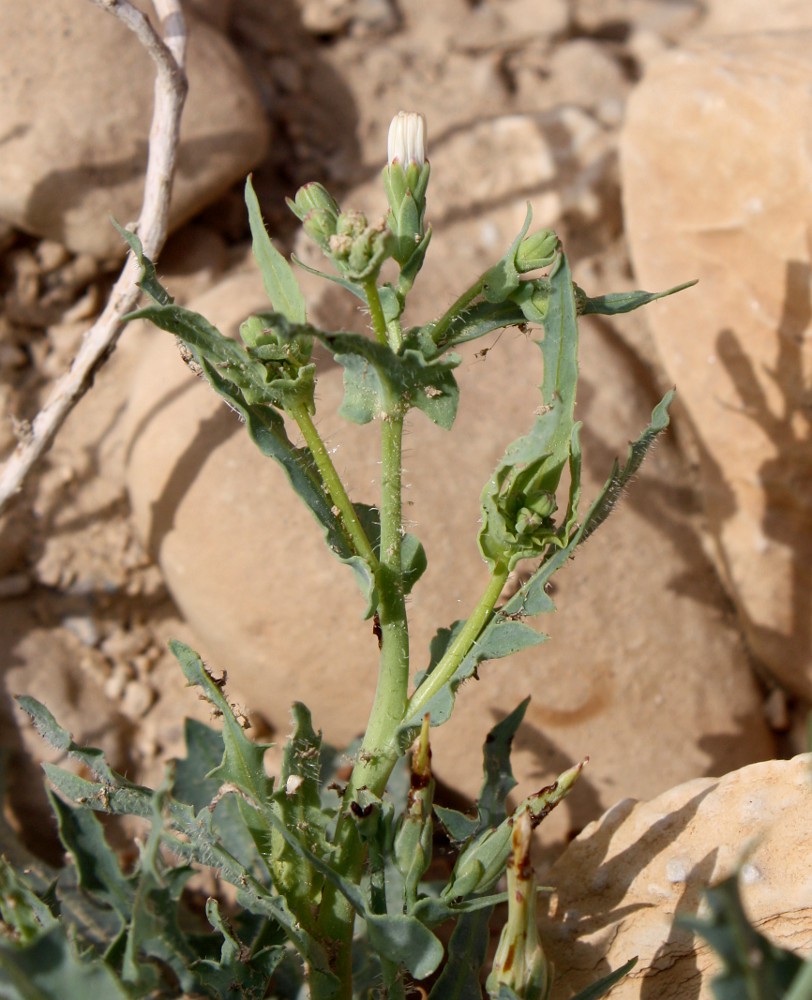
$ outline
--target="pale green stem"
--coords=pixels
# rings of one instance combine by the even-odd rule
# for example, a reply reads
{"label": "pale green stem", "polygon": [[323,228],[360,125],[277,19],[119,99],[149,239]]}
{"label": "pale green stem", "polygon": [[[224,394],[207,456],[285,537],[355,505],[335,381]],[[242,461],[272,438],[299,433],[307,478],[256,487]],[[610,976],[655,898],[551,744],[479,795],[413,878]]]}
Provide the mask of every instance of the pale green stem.
{"label": "pale green stem", "polygon": [[352,504],[326,447],[313,422],[309,412],[303,403],[288,411],[299,427],[306,443],[313,457],[329,496],[339,513],[344,527],[355,552],[365,560],[374,574],[377,570],[378,561],[371,544]]}
{"label": "pale green stem", "polygon": [[385,347],[388,343],[386,322],[375,278],[371,278],[364,282],[364,291],[366,296],[376,340]]}
{"label": "pale green stem", "polygon": [[504,587],[509,572],[506,564],[497,563],[493,570],[489,583],[476,607],[455,639],[435,667],[420,685],[409,700],[403,720],[419,720],[431,699],[449,681],[471,649],[493,612],[494,607]]}
{"label": "pale green stem", "polygon": [[485,275],[484,274],[460,296],[438,320],[431,329],[431,337],[435,344],[440,344],[448,329],[456,316],[481,294],[483,287]]}
{"label": "pale green stem", "polygon": [[[363,872],[365,849],[347,812],[359,789],[365,786],[375,795],[381,796],[399,754],[396,737],[407,701],[409,673],[409,638],[403,582],[402,554],[402,443],[404,418],[398,400],[386,399],[381,425],[381,546],[376,577],[381,650],[377,687],[366,732],[343,801],[343,809],[338,821],[334,839],[338,853],[333,862],[346,878],[357,884]],[[320,935],[332,953],[332,969],[342,982],[339,997],[351,996],[351,947],[355,914],[346,899],[329,883],[323,890],[319,916]],[[388,342],[385,319],[374,282],[366,291],[378,342]]]}

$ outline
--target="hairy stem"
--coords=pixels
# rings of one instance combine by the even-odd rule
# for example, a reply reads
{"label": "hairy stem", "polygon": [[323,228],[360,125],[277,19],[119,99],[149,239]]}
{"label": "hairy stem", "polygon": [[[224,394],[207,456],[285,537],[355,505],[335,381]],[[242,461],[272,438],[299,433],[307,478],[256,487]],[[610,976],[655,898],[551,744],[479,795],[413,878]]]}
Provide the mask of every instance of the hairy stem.
{"label": "hairy stem", "polygon": [[483,274],[461,295],[437,321],[431,329],[431,336],[434,343],[440,346],[453,320],[476,298],[482,293],[485,275]]}
{"label": "hairy stem", "polygon": [[375,279],[371,278],[364,283],[364,291],[366,296],[376,340],[383,345],[387,345],[388,343],[386,322],[378,290]]}
{"label": "hairy stem", "polygon": [[371,544],[345,489],[341,479],[305,405],[301,404],[289,410],[290,414],[298,425],[316,464],[330,498],[340,514],[343,526],[355,552],[367,562],[374,573],[377,569],[378,561]]}
{"label": "hairy stem", "polygon": [[495,605],[504,587],[509,572],[506,564],[497,563],[482,597],[455,640],[450,645],[441,659],[411,697],[405,711],[404,720],[419,719],[433,696],[449,681],[471,649],[480,633],[491,617]]}
{"label": "hairy stem", "polygon": [[[336,867],[351,881],[357,884],[362,876],[365,852],[349,812],[361,788],[368,789],[374,796],[381,796],[399,755],[396,739],[407,701],[409,672],[409,637],[403,581],[402,552],[402,447],[404,416],[402,402],[397,399],[387,399],[381,423],[381,544],[376,576],[380,630],[380,659],[377,686],[367,728],[343,801],[343,810],[336,827],[335,842],[337,850]],[[325,885],[319,915],[319,929],[331,956],[333,970],[343,984],[350,983],[347,996],[351,996],[351,948],[355,915],[349,903],[332,885]],[[367,291],[376,337],[382,343],[388,343],[386,323],[375,283]]]}

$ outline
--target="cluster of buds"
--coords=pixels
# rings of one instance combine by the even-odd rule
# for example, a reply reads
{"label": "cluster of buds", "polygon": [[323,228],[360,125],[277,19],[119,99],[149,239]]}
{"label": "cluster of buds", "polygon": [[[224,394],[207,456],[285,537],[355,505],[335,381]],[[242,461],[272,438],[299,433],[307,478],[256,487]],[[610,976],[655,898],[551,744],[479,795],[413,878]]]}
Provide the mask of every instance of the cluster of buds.
{"label": "cluster of buds", "polygon": [[361,212],[342,212],[339,205],[322,184],[314,182],[301,187],[293,200],[287,199],[288,206],[302,223],[305,231],[333,261],[340,272],[351,281],[360,282],[376,278],[383,263],[392,253],[392,236],[384,222],[371,226]]}
{"label": "cluster of buds", "polygon": [[301,222],[305,231],[334,263],[337,269],[350,281],[358,283],[376,279],[384,260],[391,256],[403,267],[427,241],[424,223],[426,190],[429,178],[429,165],[425,157],[425,121],[421,114],[400,112],[391,122],[388,146],[388,163],[383,172],[384,185],[390,208],[385,220],[373,226],[361,212],[344,212],[323,185],[315,182],[304,185],[287,204]]}
{"label": "cluster of buds", "polygon": [[482,497],[483,527],[480,537],[480,547],[485,557],[497,562],[507,554],[515,559],[530,557],[541,552],[556,533],[554,515],[557,510],[556,494],[548,487],[551,483],[550,456],[543,454],[531,460],[501,467],[486,487]]}

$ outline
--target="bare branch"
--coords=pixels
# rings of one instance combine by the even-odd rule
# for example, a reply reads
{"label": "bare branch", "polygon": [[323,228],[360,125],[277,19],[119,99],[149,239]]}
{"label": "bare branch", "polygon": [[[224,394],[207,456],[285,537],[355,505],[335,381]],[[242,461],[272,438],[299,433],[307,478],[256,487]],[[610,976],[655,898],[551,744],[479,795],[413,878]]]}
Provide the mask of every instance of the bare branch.
{"label": "bare branch", "polygon": [[[180,121],[187,88],[185,72],[186,28],[179,0],[153,0],[160,27],[160,34],[145,16],[127,0],[90,0],[123,21],[136,35],[155,63],[156,71],[153,114],[149,137],[148,158],[142,206],[136,229],[147,255],[154,260],[166,239],[171,189],[179,140]],[[91,385],[95,375],[114,348],[122,329],[121,317],[134,307],[139,297],[137,264],[129,254],[104,310],[84,336],[81,346],[70,368],[54,385],[45,404],[0,472],[0,515],[22,487],[27,475],[50,446],[69,413]]]}

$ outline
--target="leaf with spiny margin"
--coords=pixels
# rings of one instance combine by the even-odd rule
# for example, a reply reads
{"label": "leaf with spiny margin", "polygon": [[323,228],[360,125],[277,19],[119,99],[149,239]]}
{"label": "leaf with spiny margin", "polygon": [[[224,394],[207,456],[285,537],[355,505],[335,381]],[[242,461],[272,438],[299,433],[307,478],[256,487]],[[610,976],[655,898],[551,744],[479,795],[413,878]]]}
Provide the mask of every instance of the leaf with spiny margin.
{"label": "leaf with spiny margin", "polygon": [[163,786],[153,793],[152,823],[146,842],[141,849],[131,916],[122,962],[121,978],[142,993],[157,988],[160,978],[157,965],[144,959],[154,959],[172,969],[183,991],[187,993],[195,991],[198,984],[191,968],[196,955],[178,923],[178,901],[184,885],[193,872],[191,868],[167,869],[161,858],[160,851],[164,828],[163,810],[168,796],[169,775]]}
{"label": "leaf with spiny margin", "polygon": [[221,913],[217,899],[209,898],[206,902],[206,916],[210,924],[222,937],[219,959],[203,958],[194,961],[192,968],[200,985],[205,987],[219,1000],[241,1000],[249,996],[265,997],[271,976],[284,955],[284,948],[279,946],[264,948],[258,953],[251,951],[236,935],[231,925]]}
{"label": "leaf with spiny margin", "polygon": [[248,739],[242,726],[235,717],[232,707],[223,693],[222,686],[216,682],[206,668],[200,656],[188,646],[176,640],[169,642],[169,648],[178,661],[189,684],[200,688],[204,696],[222,716],[224,753],[221,763],[208,775],[222,784],[233,784],[258,804],[268,802],[273,789],[273,783],[264,770],[264,754],[273,744],[256,744]]}
{"label": "leaf with spiny margin", "polygon": [[259,266],[266,291],[275,311],[285,316],[292,322],[301,323],[305,322],[306,314],[305,302],[292,269],[281,253],[274,246],[268,235],[257,198],[249,174],[245,187],[245,196],[253,242],[253,254]]}
{"label": "leaf with spiny margin", "polygon": [[624,978],[636,964],[638,959],[635,957],[626,962],[625,964],[590,985],[578,993],[572,1000],[599,1000],[608,993],[613,986]]}
{"label": "leaf with spiny margin", "polygon": [[124,923],[128,922],[132,913],[135,890],[134,880],[123,875],[116,855],[107,842],[101,824],[93,813],[86,808],[74,808],[48,791],[49,800],[57,821],[59,838],[71,857],[76,871],[80,888],[116,911]]}
{"label": "leaf with spiny margin", "polygon": [[30,884],[28,876],[15,870],[5,857],[0,856],[0,921],[13,931],[20,944],[26,945],[57,924],[56,915]]}
{"label": "leaf with spiny margin", "polygon": [[[419,712],[419,717],[404,719],[403,729],[410,731],[420,723],[424,714],[431,713],[431,726],[439,726],[447,721],[452,711],[456,692],[460,685],[474,674],[481,663],[509,656],[522,649],[543,643],[548,637],[520,621],[510,619],[497,612],[490,625],[486,627],[446,684],[439,690]],[[449,628],[439,629],[432,640],[430,648],[430,664],[428,669],[416,678],[415,690],[419,690],[420,685],[441,660],[445,652],[465,625],[465,621],[457,621]]]}
{"label": "leaf with spiny margin", "polygon": [[630,312],[647,304],[674,294],[698,284],[698,278],[660,292],[654,293],[638,290],[621,293],[613,293],[589,298],[582,289],[576,285],[575,290],[578,315],[616,315]]}
{"label": "leaf with spiny margin", "polygon": [[55,925],[38,937],[33,942],[21,948],[0,940],[0,995],[5,1000],[85,1000],[90,996],[95,1000],[130,1000],[131,996],[103,960],[77,956],[63,926]]}
{"label": "leaf with spiny margin", "polygon": [[712,979],[711,987],[717,1000],[738,1000],[743,997],[753,1000],[772,1000],[785,996],[803,965],[802,959],[794,953],[775,945],[752,926],[743,908],[738,887],[738,875],[734,874],[713,887],[704,890],[709,913],[708,917],[701,918],[689,915],[676,917],[679,923],[699,933],[718,954],[723,964],[722,971]]}
{"label": "leaf with spiny margin", "polygon": [[[327,828],[333,816],[322,808],[320,789],[321,734],[313,730],[310,712],[302,703],[296,702],[292,708],[294,730],[285,747],[278,790],[274,795],[275,812],[288,830],[295,830],[302,843],[315,854],[322,857],[328,853]],[[269,865],[274,883],[304,927],[313,931],[315,920],[314,900],[318,898],[323,880],[302,853],[293,850],[275,827],[271,831]]]}
{"label": "leaf with spiny margin", "polygon": [[[176,800],[191,805],[196,814],[209,809],[220,789],[220,782],[208,775],[223,761],[224,747],[222,732],[196,720],[187,718],[184,725],[186,752],[185,758],[175,761],[172,794]],[[211,813],[213,820],[212,828],[218,838],[230,853],[249,869],[255,871],[262,870],[263,864],[254,842],[246,830],[237,801],[231,796],[220,797]]]}
{"label": "leaf with spiny margin", "polygon": [[68,754],[85,766],[103,781],[114,782],[116,777],[105,760],[103,751],[97,748],[80,746],[74,742],[70,733],[59,725],[48,709],[33,697],[19,694],[16,699],[21,708],[28,714],[41,737],[55,749]]}
{"label": "leaf with spiny margin", "polygon": [[161,284],[157,277],[155,268],[151,260],[144,255],[142,243],[137,235],[119,225],[115,220],[111,220],[113,225],[128,244],[141,270],[141,275],[137,285],[159,305],[169,305],[173,303],[174,299]]}

